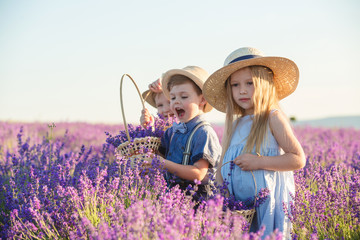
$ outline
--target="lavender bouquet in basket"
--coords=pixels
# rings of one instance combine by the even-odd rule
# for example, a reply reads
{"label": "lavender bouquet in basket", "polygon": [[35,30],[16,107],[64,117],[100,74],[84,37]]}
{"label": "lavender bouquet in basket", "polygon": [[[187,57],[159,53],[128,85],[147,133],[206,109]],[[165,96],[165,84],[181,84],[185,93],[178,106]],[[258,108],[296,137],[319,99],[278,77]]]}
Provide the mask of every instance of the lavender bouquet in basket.
{"label": "lavender bouquet in basket", "polygon": [[227,196],[229,197],[224,197],[224,204],[223,208],[224,210],[228,209],[232,211],[241,210],[249,210],[253,208],[257,207],[267,200],[268,197],[270,193],[268,189],[266,188],[262,188],[256,195],[256,196],[250,198],[244,201],[236,200],[235,201],[235,197],[233,195]]}
{"label": "lavender bouquet in basket", "polygon": [[106,142],[112,145],[117,148],[117,152],[123,156],[132,157],[143,157],[143,155],[149,152],[155,152],[160,144],[162,135],[163,135],[167,128],[171,127],[176,118],[172,117],[164,118],[164,117],[160,115],[157,117],[155,117],[153,126],[143,127],[139,125],[135,126],[129,123],[127,130],[121,130],[117,136],[113,136],[107,132],[105,133],[108,137],[107,136]]}

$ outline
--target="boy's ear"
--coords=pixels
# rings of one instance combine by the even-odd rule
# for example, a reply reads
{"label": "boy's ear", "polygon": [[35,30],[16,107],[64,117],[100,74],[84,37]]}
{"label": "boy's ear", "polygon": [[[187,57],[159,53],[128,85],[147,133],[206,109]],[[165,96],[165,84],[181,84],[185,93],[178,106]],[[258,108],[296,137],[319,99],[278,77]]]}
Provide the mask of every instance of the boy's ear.
{"label": "boy's ear", "polygon": [[207,102],[204,97],[202,94],[200,104],[198,104],[204,108],[204,106],[205,106]]}

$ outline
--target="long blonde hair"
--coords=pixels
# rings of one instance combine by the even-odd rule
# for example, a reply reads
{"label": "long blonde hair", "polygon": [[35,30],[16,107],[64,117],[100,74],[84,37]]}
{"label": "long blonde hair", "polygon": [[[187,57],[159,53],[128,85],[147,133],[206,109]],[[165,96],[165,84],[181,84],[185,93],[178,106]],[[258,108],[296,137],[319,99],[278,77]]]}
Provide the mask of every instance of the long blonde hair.
{"label": "long blonde hair", "polygon": [[[260,153],[261,147],[267,134],[269,115],[272,109],[279,108],[278,99],[273,81],[273,73],[269,68],[262,66],[250,66],[249,68],[251,72],[254,88],[253,100],[254,104],[254,114],[252,126],[243,151],[245,153],[249,153],[253,152],[254,146],[256,152]],[[222,152],[219,166],[222,166],[223,159],[232,139],[233,132],[237,125],[239,118],[245,115],[245,109],[241,108],[233,99],[231,85],[230,83],[231,75],[225,83],[226,93],[227,93],[226,116],[225,128],[222,143]],[[217,181],[223,181],[219,170],[216,177]],[[233,122],[235,118],[236,123]]]}

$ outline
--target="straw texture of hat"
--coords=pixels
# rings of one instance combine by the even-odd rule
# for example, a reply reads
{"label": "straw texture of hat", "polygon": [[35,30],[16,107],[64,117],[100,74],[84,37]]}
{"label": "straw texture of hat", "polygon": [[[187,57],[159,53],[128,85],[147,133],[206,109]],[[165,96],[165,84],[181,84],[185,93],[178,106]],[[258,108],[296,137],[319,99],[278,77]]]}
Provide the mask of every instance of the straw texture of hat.
{"label": "straw texture of hat", "polygon": [[[195,66],[188,66],[181,69],[172,69],[164,73],[162,80],[163,92],[167,99],[170,99],[170,94],[167,87],[170,80],[172,76],[177,75],[181,75],[185,76],[189,78],[202,90],[203,90],[204,81],[205,82],[209,75],[205,70],[199,67]],[[212,110],[213,107],[208,103],[207,102],[204,108],[204,112],[208,112]]]}
{"label": "straw texture of hat", "polygon": [[292,61],[286,58],[280,57],[264,56],[258,49],[246,47],[244,48],[240,48],[232,52],[226,59],[223,67],[213,73],[206,81],[203,87],[203,93],[205,98],[213,107],[222,112],[226,112],[226,106],[227,100],[225,84],[226,80],[235,72],[240,69],[245,67],[258,65],[270,68],[274,74],[274,83],[279,100],[284,98],[294,92],[298,84],[299,78],[299,71],[297,65]]}
{"label": "straw texture of hat", "polygon": [[143,99],[148,103],[155,108],[156,108],[156,106],[155,97],[156,93],[150,90],[147,90],[143,92],[142,95]]}

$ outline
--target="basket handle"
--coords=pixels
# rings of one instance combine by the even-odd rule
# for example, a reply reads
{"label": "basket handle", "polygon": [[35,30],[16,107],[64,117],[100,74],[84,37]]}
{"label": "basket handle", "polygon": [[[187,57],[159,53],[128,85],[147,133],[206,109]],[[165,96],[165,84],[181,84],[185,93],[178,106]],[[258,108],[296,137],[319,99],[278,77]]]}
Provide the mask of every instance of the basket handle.
{"label": "basket handle", "polygon": [[125,125],[125,129],[128,140],[129,142],[130,140],[130,138],[128,128],[126,121],[124,110],[122,94],[122,87],[123,81],[126,75],[133,83],[134,85],[135,86],[140,98],[143,108],[144,111],[145,109],[144,100],[136,83],[133,79],[129,74],[123,74],[121,79],[120,86],[120,100],[122,113],[124,125]]}

